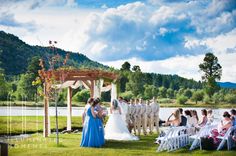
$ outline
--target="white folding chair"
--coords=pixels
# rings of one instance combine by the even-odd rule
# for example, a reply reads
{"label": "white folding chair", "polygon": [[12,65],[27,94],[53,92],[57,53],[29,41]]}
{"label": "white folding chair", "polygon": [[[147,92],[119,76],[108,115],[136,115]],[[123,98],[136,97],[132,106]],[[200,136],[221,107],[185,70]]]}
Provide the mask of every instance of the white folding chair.
{"label": "white folding chair", "polygon": [[200,141],[201,137],[202,137],[210,135],[212,129],[217,128],[217,125],[207,125],[203,127],[202,127],[196,135],[189,136],[191,137],[189,138],[193,140],[193,141],[191,146],[189,150],[191,150],[195,149],[200,146],[200,151],[202,148],[201,143],[201,139]]}
{"label": "white folding chair", "polygon": [[221,140],[221,141],[217,149],[217,150],[221,150],[224,146],[225,142],[227,142],[227,149],[230,150],[233,146],[234,143],[231,138],[231,132],[235,129],[233,126],[229,128],[223,137],[221,136],[216,137]]}

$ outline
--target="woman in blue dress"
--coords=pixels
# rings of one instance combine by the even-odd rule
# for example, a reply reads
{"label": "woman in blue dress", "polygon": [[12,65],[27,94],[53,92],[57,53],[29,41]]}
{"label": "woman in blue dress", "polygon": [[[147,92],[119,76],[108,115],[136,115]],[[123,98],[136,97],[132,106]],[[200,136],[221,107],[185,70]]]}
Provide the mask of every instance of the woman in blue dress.
{"label": "woman in blue dress", "polygon": [[103,110],[100,104],[100,99],[98,98],[94,100],[98,103],[95,107],[95,113],[96,111],[98,118],[97,116],[96,121],[98,125],[99,131],[99,135],[100,141],[102,144],[103,146],[105,143],[104,132],[103,119],[102,121],[103,115]]}
{"label": "woman in blue dress", "polygon": [[97,113],[95,111],[95,107],[98,103],[99,102],[95,100],[92,104],[91,107],[89,107],[87,111],[85,120],[83,128],[81,144],[79,145],[82,147],[100,147],[104,144],[100,137],[101,137],[99,133],[99,125],[97,119]]}

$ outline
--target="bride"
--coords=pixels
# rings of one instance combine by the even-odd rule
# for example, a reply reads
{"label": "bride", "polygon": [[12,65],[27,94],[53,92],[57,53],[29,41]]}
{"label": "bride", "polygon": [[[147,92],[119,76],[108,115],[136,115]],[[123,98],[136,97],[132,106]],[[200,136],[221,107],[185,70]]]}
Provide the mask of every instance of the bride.
{"label": "bride", "polygon": [[139,140],[139,138],[131,134],[128,129],[126,125],[126,123],[122,118],[122,114],[121,109],[119,105],[117,100],[113,100],[112,103],[112,105],[110,109],[110,113],[111,113],[107,123],[105,127],[105,139],[110,140]]}

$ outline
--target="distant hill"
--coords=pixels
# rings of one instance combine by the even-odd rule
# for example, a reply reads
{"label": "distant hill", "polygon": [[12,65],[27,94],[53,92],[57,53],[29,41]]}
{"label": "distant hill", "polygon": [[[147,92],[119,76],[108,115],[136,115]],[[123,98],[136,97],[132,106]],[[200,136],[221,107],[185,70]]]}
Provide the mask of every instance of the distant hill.
{"label": "distant hill", "polygon": [[[6,76],[10,78],[13,76],[21,74],[27,71],[28,64],[33,56],[38,56],[46,60],[46,58],[50,58],[56,54],[58,54],[65,58],[66,54],[70,52],[69,58],[67,65],[77,68],[93,68],[91,69],[97,68],[109,71],[110,67],[101,64],[97,62],[91,60],[83,54],[66,51],[58,48],[54,52],[48,47],[37,46],[33,46],[29,45],[21,40],[16,36],[3,32],[5,31],[0,31],[0,68],[4,69]],[[185,88],[190,88],[197,89],[202,88],[201,82],[198,82],[191,79],[187,79],[176,75],[166,75],[154,73],[143,73],[143,78],[144,84],[154,85],[158,87],[173,88],[171,89],[177,90],[182,87]],[[122,90],[125,91],[125,82]],[[125,81],[129,81],[127,77]]]}
{"label": "distant hill", "polygon": [[60,49],[56,49],[56,52],[53,53],[49,48],[50,47],[34,46],[28,45],[17,37],[11,34],[5,33],[4,31],[0,31],[0,68],[4,69],[7,76],[12,76],[27,72],[26,71],[27,67],[30,60],[33,56],[39,56],[44,59],[49,56],[50,57],[56,54],[57,53],[63,57],[65,57],[67,53],[70,53],[69,60],[67,61],[67,65],[79,68],[83,67],[88,68],[97,68],[108,69],[109,67],[101,64],[97,62],[90,60],[89,58],[82,54],[78,53],[74,53]]}
{"label": "distant hill", "polygon": [[217,83],[221,86],[219,87],[226,88],[236,89],[236,83],[228,82],[219,82]]}

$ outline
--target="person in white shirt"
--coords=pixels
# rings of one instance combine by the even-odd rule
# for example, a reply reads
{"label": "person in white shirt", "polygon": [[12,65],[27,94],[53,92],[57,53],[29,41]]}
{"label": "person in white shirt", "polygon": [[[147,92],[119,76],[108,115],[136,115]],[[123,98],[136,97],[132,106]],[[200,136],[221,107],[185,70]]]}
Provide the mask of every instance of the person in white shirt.
{"label": "person in white shirt", "polygon": [[208,123],[210,124],[213,123],[214,119],[214,117],[213,112],[210,108],[207,112]]}
{"label": "person in white shirt", "polygon": [[150,102],[148,99],[146,102],[146,109],[147,123],[147,128],[149,128],[149,132],[151,135],[152,131],[152,125],[151,127],[153,118],[152,115],[152,109],[150,103]]}
{"label": "person in white shirt", "polygon": [[147,123],[146,119],[147,120],[146,110],[146,106],[141,98],[140,99],[141,111],[140,115],[141,113],[141,125],[143,130],[143,134],[146,135],[147,134],[146,129]]}
{"label": "person in white shirt", "polygon": [[136,109],[135,104],[133,98],[132,100],[131,98],[129,107],[130,109],[130,116],[132,123],[132,125],[131,132],[133,128],[134,130],[135,135],[136,133],[135,121],[136,117],[135,119],[136,112]]}
{"label": "person in white shirt", "polygon": [[151,104],[152,111],[153,121],[152,120],[152,125],[153,127],[155,123],[156,131],[159,132],[159,104],[157,102],[155,97],[154,96]]}
{"label": "person in white shirt", "polygon": [[135,127],[137,127],[139,137],[141,133],[141,106],[142,108],[141,104],[140,104],[138,99],[136,99],[135,105],[136,109],[135,114],[136,114],[135,117]]}

